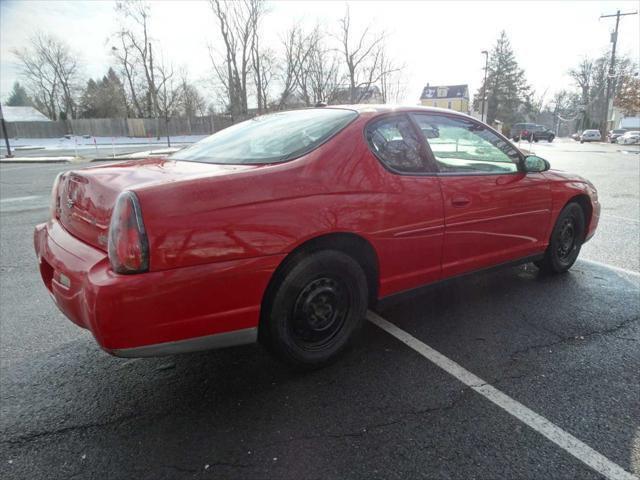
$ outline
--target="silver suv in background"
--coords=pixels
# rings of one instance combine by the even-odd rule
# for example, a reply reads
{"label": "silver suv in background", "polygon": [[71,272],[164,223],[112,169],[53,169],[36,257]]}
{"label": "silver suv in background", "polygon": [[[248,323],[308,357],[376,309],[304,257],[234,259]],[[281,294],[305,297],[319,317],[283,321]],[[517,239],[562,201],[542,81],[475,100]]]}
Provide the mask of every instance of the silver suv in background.
{"label": "silver suv in background", "polygon": [[597,141],[601,141],[603,139],[599,130],[584,130],[580,137],[580,143]]}

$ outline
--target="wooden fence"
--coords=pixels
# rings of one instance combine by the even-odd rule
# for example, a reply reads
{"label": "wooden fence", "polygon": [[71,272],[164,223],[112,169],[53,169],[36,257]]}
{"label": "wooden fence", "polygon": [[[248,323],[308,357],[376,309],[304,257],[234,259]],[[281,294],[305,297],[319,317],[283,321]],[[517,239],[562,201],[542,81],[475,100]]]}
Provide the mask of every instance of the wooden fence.
{"label": "wooden fence", "polygon": [[[58,138],[68,134],[75,135],[87,135],[99,137],[161,137],[167,135],[167,129],[170,136],[187,135],[208,135],[227,127],[238,121],[227,115],[213,115],[201,117],[180,117],[172,118],[167,125],[163,119],[141,118],[81,119],[50,121],[6,122],[9,138]],[[3,137],[0,129],[0,139]]]}

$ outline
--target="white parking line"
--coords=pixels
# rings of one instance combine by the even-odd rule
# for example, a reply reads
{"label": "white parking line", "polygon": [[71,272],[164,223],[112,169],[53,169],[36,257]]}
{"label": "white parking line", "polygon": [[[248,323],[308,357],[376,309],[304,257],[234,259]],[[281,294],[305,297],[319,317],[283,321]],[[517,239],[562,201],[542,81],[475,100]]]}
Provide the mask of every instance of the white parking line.
{"label": "white parking line", "polygon": [[369,311],[367,315],[368,320],[387,332],[490,401],[533,429],[600,474],[611,480],[640,480],[638,477],[628,472],[572,435],[489,384],[455,362],[373,312]]}
{"label": "white parking line", "polygon": [[633,270],[627,269],[609,264],[593,260],[583,258],[579,258],[579,261],[603,267],[629,275],[636,276],[640,276],[640,272]]}
{"label": "white parking line", "polygon": [[8,198],[0,199],[0,203],[4,203],[19,202],[32,200],[41,198],[41,196],[26,196],[22,197],[12,197]]}

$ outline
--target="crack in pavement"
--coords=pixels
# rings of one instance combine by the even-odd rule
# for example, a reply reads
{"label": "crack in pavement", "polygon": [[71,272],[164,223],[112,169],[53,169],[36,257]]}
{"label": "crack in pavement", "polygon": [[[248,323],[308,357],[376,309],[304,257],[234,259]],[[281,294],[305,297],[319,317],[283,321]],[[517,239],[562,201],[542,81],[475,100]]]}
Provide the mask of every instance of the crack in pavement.
{"label": "crack in pavement", "polygon": [[372,432],[371,431],[377,429],[395,425],[405,422],[408,417],[417,416],[421,416],[436,412],[440,412],[454,409],[460,401],[466,398],[466,393],[474,389],[476,385],[462,388],[460,392],[449,404],[415,410],[397,411],[401,415],[394,420],[366,425],[358,430],[335,433],[329,433],[314,435],[306,435],[295,437],[290,437],[289,439],[277,441],[261,445],[260,448],[268,448],[274,446],[287,444],[299,441],[315,440],[329,438],[337,439],[355,437],[361,437]]}
{"label": "crack in pavement", "polygon": [[82,431],[94,428],[99,428],[124,423],[129,420],[140,417],[137,415],[129,415],[108,421],[91,423],[77,425],[72,425],[52,430],[47,430],[38,432],[34,432],[29,434],[1,440],[0,444],[18,445],[41,439],[45,437],[64,434],[75,431]]}
{"label": "crack in pavement", "polygon": [[600,330],[596,330],[576,336],[567,336],[556,333],[554,333],[559,339],[555,341],[543,344],[531,345],[515,351],[510,354],[510,362],[516,362],[519,355],[526,354],[532,351],[572,342],[582,341],[590,337],[600,335],[605,336],[626,328],[636,322],[640,321],[640,317],[633,317],[633,318],[626,320],[615,326]]}

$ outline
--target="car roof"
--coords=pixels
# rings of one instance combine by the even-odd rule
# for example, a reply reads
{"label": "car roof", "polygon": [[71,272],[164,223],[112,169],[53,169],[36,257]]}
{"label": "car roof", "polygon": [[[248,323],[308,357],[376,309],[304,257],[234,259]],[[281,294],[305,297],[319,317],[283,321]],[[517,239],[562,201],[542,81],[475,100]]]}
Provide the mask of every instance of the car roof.
{"label": "car roof", "polygon": [[363,116],[376,116],[377,114],[399,112],[408,112],[443,113],[468,118],[474,118],[466,114],[445,108],[429,107],[417,105],[405,105],[383,104],[355,104],[353,105],[329,105],[325,107],[317,107],[320,108],[329,108],[354,110]]}

